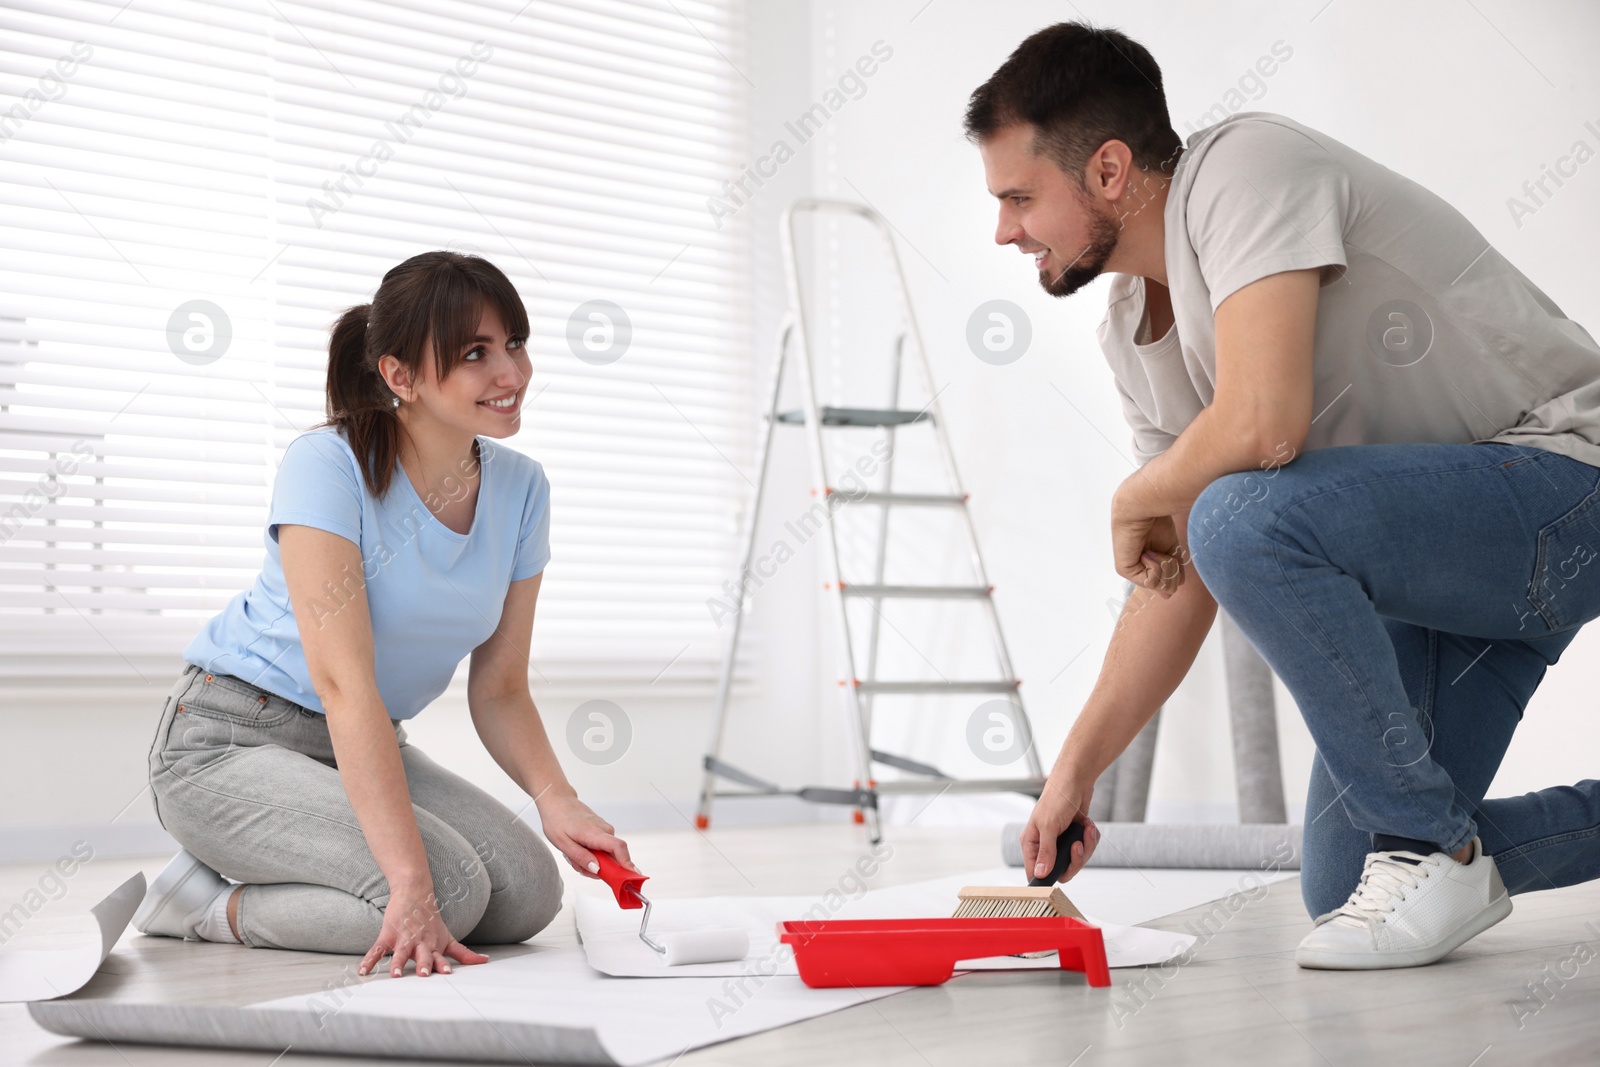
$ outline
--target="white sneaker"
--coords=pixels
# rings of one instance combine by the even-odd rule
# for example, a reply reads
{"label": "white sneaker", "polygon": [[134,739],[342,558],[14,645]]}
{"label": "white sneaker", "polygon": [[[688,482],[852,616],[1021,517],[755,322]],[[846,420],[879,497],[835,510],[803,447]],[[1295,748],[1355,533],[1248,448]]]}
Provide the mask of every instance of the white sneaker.
{"label": "white sneaker", "polygon": [[208,915],[218,895],[232,887],[231,883],[184,849],[178,853],[152,882],[132,921],[135,928],[145,934],[182,938],[188,940],[203,940],[196,930]]}
{"label": "white sneaker", "polygon": [[1406,851],[1368,853],[1359,885],[1343,906],[1316,919],[1317,926],[1297,947],[1295,960],[1301,967],[1332,969],[1378,969],[1429,965],[1510,914],[1513,906],[1492,858],[1483,853],[1480,839],[1473,838],[1471,861],[1462,865],[1441,851],[1425,856]]}

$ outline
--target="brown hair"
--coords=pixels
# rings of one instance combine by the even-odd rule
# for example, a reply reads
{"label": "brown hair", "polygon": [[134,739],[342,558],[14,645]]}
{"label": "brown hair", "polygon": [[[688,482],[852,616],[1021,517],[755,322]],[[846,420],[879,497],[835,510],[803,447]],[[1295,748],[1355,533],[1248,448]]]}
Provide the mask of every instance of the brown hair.
{"label": "brown hair", "polygon": [[978,143],[1010,125],[1027,124],[1035,128],[1033,149],[1051,160],[1082,188],[1087,159],[1109,140],[1120,140],[1129,146],[1135,165],[1167,174],[1183,142],[1171,126],[1159,65],[1144,47],[1117,30],[1093,27],[1083,22],[1062,22],[1036,32],[1021,43],[988,80],[971,94],[964,125],[968,139]]}
{"label": "brown hair", "polygon": [[341,428],[359,462],[368,488],[379,499],[386,493],[398,462],[401,424],[394,405],[396,397],[377,368],[383,355],[394,355],[416,381],[431,339],[438,381],[443,381],[462,359],[477,329],[485,304],[496,309],[509,336],[525,340],[530,332],[527,313],[512,283],[496,266],[481,257],[436,250],[413,257],[387,271],[371,303],[348,308],[332,327],[326,378],[327,420],[321,425]]}

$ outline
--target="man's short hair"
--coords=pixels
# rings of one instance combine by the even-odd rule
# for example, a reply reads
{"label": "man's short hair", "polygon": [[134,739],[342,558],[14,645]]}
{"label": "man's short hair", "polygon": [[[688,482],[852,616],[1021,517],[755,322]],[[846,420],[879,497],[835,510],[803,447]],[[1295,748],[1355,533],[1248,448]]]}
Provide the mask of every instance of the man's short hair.
{"label": "man's short hair", "polygon": [[1158,64],[1145,48],[1117,30],[1096,28],[1082,22],[1062,22],[1034,33],[971,95],[964,122],[967,139],[979,143],[1011,125],[1028,124],[1035,128],[1034,151],[1050,159],[1082,187],[1084,170],[1089,157],[1110,139],[1127,143],[1136,166],[1169,174],[1183,142],[1171,125]]}

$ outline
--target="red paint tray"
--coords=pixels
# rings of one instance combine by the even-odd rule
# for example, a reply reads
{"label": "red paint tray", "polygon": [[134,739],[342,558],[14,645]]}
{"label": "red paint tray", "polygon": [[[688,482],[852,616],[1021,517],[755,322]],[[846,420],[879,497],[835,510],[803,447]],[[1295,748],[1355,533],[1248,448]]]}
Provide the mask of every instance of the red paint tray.
{"label": "red paint tray", "polygon": [[812,920],[779,922],[777,929],[781,942],[792,945],[802,980],[810,987],[906,985],[938,985],[952,977],[957,961],[1056,949],[1062,969],[1084,972],[1090,987],[1111,985],[1101,929],[1070,917],[1012,918],[932,918],[885,920]]}

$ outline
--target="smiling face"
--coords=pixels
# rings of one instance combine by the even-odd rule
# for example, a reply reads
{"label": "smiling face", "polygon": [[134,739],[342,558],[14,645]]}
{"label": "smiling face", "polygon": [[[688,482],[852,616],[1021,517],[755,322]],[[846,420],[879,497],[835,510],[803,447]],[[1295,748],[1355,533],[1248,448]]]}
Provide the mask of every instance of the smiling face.
{"label": "smiling face", "polygon": [[1021,123],[1007,126],[979,143],[987,187],[999,200],[999,216],[995,239],[999,245],[1013,244],[1035,259],[1041,286],[1052,295],[1064,298],[1100,276],[1116,250],[1122,227],[1109,206],[1092,197],[1050,159],[1033,151],[1034,127]]}
{"label": "smiling face", "polygon": [[420,365],[421,375],[414,387],[395,390],[405,399],[400,412],[413,433],[428,423],[451,436],[505,438],[520,429],[520,411],[532,370],[524,337],[507,336],[501,317],[491,303],[484,300],[475,336],[465,346],[459,362],[442,381],[437,376],[437,358],[424,358]]}

